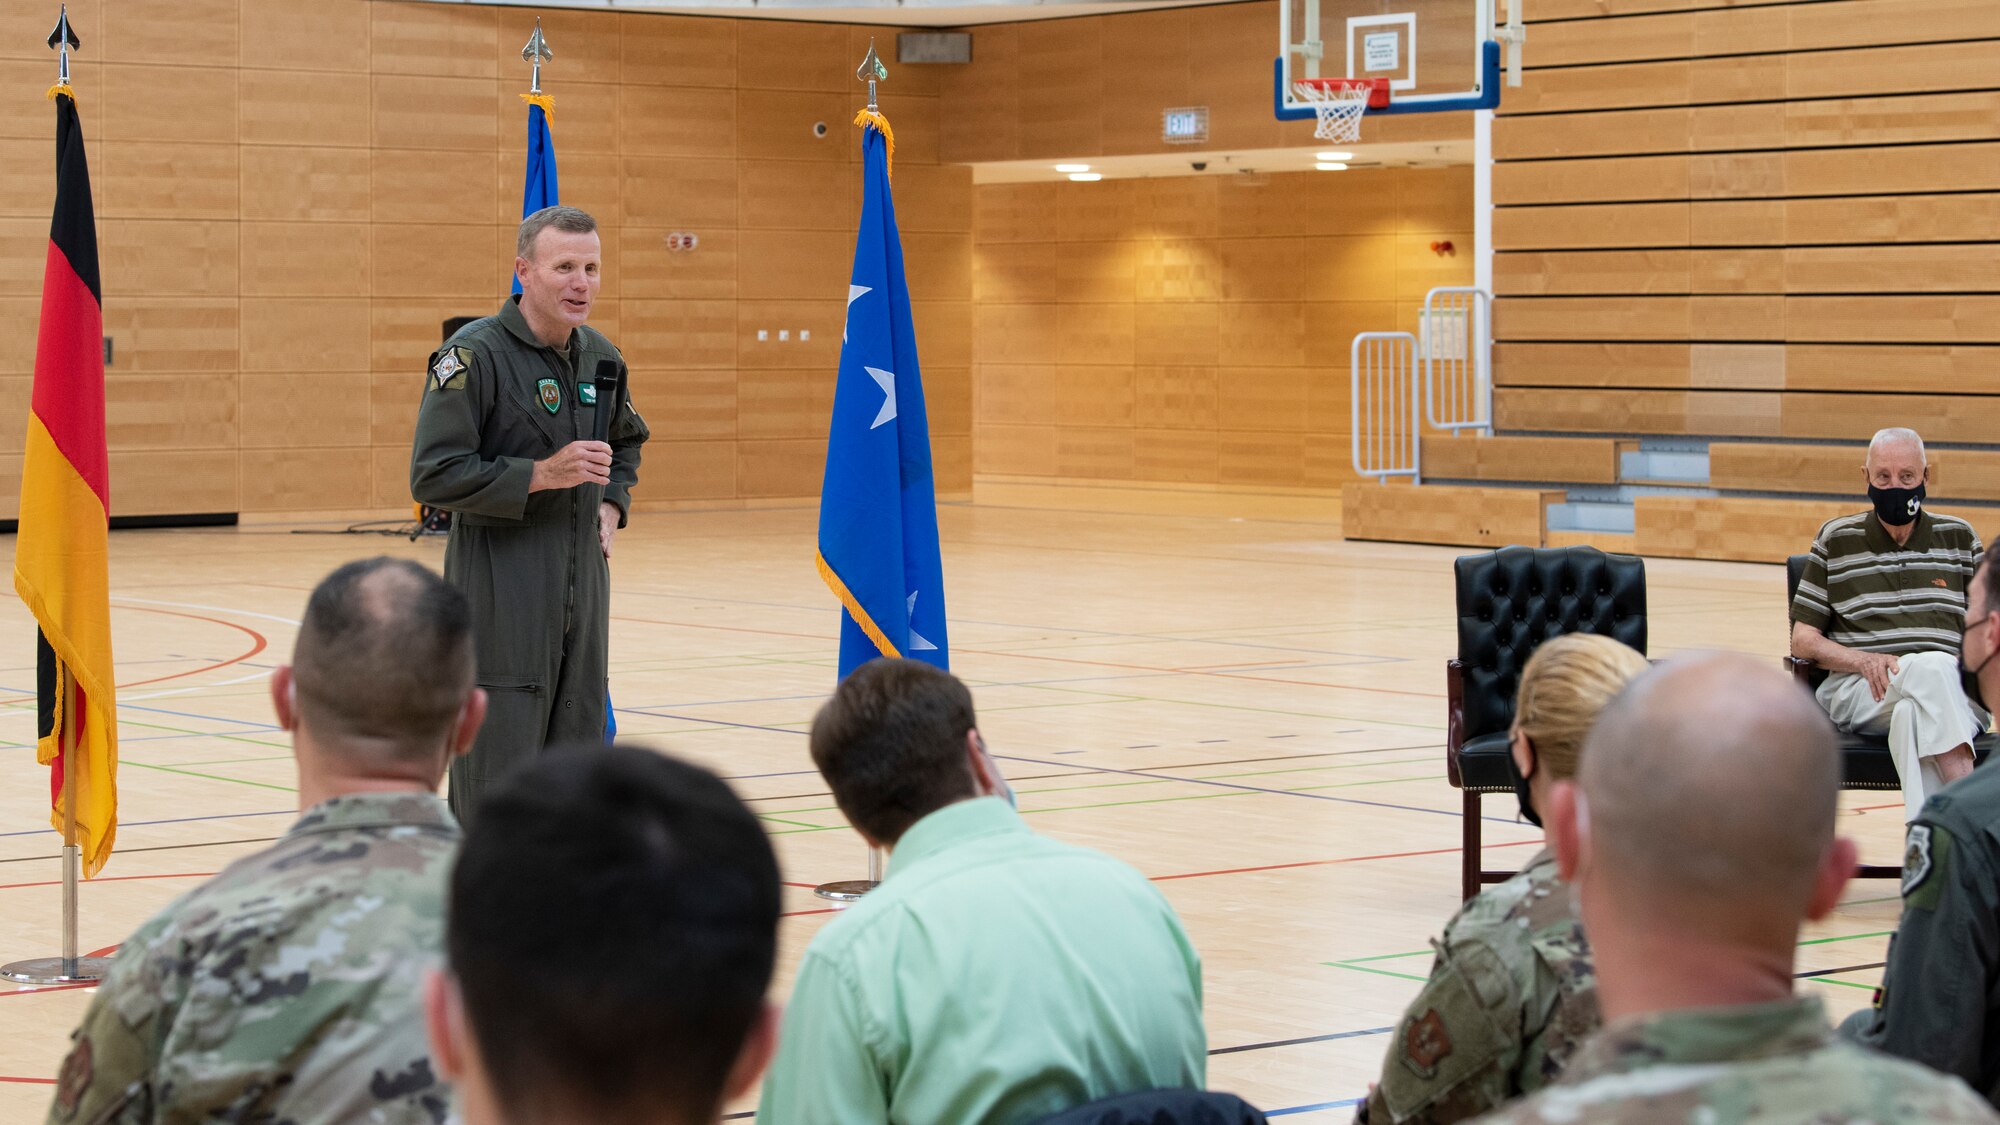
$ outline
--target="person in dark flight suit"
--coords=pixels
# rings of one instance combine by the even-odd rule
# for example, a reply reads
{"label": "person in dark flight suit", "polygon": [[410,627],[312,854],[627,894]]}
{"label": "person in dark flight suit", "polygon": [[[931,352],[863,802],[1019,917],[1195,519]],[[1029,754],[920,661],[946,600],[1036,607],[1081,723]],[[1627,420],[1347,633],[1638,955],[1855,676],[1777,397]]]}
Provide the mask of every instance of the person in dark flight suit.
{"label": "person in dark flight suit", "polygon": [[[467,824],[488,787],[553,743],[603,739],[607,698],[608,560],[616,531],[624,526],[648,428],[625,394],[600,402],[595,380],[601,360],[624,368],[621,353],[604,335],[585,325],[601,281],[600,242],[594,218],[577,208],[557,206],[537,211],[520,224],[515,268],[523,293],[504,302],[497,315],[467,324],[432,355],[414,438],[410,488],[416,501],[454,513],[444,564],[445,579],[465,593],[472,606],[479,682],[490,698],[489,718],[471,751],[451,765],[449,797],[452,813]],[[598,410],[612,410],[607,442],[592,440]]]}

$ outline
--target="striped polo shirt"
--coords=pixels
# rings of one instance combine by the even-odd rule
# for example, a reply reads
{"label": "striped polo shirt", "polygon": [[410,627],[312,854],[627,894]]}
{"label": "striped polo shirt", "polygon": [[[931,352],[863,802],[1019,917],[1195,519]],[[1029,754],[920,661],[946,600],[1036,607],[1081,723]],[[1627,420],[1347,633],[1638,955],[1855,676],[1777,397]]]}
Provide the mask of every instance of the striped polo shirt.
{"label": "striped polo shirt", "polygon": [[1872,511],[1838,518],[1825,523],[1813,543],[1792,607],[1792,619],[1818,629],[1835,643],[1854,649],[1895,654],[1935,651],[1957,656],[1961,647],[1967,589],[1982,550],[1979,538],[1966,520],[1922,510],[1907,544],[1898,546]]}

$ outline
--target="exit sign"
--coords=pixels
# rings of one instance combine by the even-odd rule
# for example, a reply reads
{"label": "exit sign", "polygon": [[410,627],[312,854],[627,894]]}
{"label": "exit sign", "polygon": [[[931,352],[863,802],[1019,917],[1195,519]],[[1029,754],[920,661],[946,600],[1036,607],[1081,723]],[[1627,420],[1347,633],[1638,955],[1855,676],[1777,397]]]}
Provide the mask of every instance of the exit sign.
{"label": "exit sign", "polygon": [[1206,106],[1174,108],[1163,111],[1162,138],[1164,142],[1180,144],[1205,142],[1208,138],[1208,110]]}

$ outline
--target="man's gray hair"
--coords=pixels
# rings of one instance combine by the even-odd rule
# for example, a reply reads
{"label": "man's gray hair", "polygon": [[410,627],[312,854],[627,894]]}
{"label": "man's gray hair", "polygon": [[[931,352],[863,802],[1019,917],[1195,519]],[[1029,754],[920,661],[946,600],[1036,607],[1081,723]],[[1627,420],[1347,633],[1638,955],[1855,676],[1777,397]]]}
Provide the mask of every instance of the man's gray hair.
{"label": "man's gray hair", "polygon": [[1891,427],[1879,430],[1874,434],[1869,445],[1867,461],[1871,463],[1877,450],[1893,445],[1906,444],[1914,446],[1922,463],[1927,464],[1927,460],[1922,439],[1915,430],[1903,427]]}
{"label": "man's gray hair", "polygon": [[597,221],[588,213],[578,208],[565,205],[554,205],[534,212],[522,220],[517,237],[517,257],[531,260],[537,237],[542,231],[551,227],[565,233],[591,233],[598,229]]}

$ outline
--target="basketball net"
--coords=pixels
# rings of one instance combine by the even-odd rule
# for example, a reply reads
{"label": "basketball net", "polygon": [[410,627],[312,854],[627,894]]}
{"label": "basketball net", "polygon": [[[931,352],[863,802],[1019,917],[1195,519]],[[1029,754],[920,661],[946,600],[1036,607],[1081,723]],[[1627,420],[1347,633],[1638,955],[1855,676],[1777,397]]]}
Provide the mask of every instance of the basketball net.
{"label": "basketball net", "polygon": [[1358,142],[1360,135],[1360,124],[1369,104],[1372,88],[1367,82],[1351,85],[1301,81],[1294,85],[1296,97],[1314,110],[1317,120],[1315,136],[1328,142],[1340,144]]}

